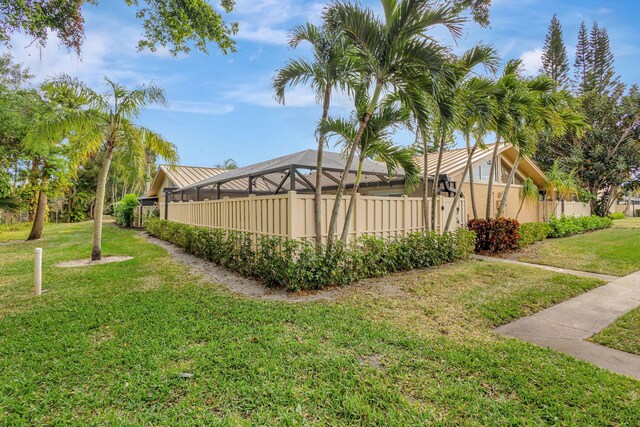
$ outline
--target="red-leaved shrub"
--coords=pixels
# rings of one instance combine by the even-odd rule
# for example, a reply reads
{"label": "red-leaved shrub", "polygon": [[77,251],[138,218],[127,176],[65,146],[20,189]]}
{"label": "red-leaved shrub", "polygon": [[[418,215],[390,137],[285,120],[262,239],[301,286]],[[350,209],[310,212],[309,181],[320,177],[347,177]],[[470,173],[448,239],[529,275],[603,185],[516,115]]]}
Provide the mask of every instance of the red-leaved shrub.
{"label": "red-leaved shrub", "polygon": [[495,219],[471,219],[468,223],[468,228],[476,233],[476,252],[500,252],[518,249],[518,239],[520,238],[518,230],[520,225],[517,220],[508,218],[499,218]]}

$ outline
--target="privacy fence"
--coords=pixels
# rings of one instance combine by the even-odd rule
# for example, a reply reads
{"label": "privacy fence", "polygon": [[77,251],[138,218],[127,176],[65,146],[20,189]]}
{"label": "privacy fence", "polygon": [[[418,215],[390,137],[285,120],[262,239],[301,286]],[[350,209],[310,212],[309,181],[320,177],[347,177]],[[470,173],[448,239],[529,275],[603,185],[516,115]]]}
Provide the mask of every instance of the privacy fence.
{"label": "privacy fence", "polygon": [[[167,220],[191,225],[232,230],[250,233],[259,236],[265,235],[306,240],[315,239],[315,227],[314,194],[300,194],[293,191],[281,195],[253,196],[215,200],[180,202],[171,202],[167,207]],[[374,236],[387,239],[402,236],[425,229],[422,198],[403,196],[399,197],[365,196],[358,194],[355,198],[354,210],[349,226],[349,240],[362,236]],[[440,196],[436,200],[436,231],[440,233],[444,230],[445,223],[453,204],[453,198]],[[322,213],[323,237],[326,241],[328,224],[335,201],[335,195],[322,196]],[[467,219],[466,200],[460,199],[451,223],[450,231],[465,226]],[[342,231],[351,197],[345,196],[341,203],[338,220],[338,234]],[[161,217],[164,218],[164,210],[161,206]],[[431,200],[429,199],[429,212],[431,212]]]}
{"label": "privacy fence", "polygon": [[559,200],[557,201],[551,201],[539,202],[539,215],[540,221],[547,221],[551,218],[560,218],[562,215],[579,217],[591,215],[591,208],[589,203],[571,201],[570,202]]}

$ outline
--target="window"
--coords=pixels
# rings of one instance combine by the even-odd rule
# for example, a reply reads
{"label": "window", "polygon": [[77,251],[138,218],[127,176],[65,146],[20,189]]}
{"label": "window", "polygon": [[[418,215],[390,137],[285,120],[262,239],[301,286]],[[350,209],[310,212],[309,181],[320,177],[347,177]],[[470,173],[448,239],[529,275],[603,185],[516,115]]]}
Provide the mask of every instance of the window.
{"label": "window", "polygon": [[488,181],[490,174],[491,162],[490,160],[488,161],[480,164],[476,166],[473,170],[474,180],[481,181]]}

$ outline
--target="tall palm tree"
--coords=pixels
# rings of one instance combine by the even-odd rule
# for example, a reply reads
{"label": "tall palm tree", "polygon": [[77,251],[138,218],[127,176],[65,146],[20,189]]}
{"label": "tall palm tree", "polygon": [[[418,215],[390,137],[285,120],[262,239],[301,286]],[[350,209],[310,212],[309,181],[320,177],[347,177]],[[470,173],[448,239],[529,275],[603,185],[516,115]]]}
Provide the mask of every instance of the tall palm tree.
{"label": "tall palm tree", "polygon": [[531,156],[536,152],[538,138],[546,139],[564,136],[568,131],[581,137],[587,125],[585,119],[570,109],[566,92],[556,92],[554,82],[547,77],[541,76],[525,82],[527,95],[532,101],[526,107],[523,125],[513,136],[512,143],[517,148],[519,153],[512,166],[507,180],[500,205],[497,213],[497,217],[503,216],[506,207],[507,197],[517,170],[522,159],[527,156]]}
{"label": "tall palm tree", "polygon": [[[104,77],[110,91],[103,94],[94,91],[78,80],[64,75],[51,82],[59,89],[82,95],[86,100],[86,108],[71,112],[59,119],[53,120],[43,127],[43,133],[53,135],[67,135],[73,162],[77,164],[98,152],[102,152],[102,162],[98,177],[95,202],[91,260],[101,260],[102,218],[104,207],[106,185],[112,160],[116,150],[125,148],[140,153],[143,159],[145,145],[140,137],[140,130],[133,122],[145,107],[151,104],[167,105],[163,90],[154,84],[138,85],[133,89],[129,89]],[[158,136],[156,148],[159,155],[169,160],[177,160],[176,146]]]}
{"label": "tall palm tree", "polygon": [[493,126],[491,130],[495,132],[496,138],[493,148],[487,190],[485,218],[491,218],[492,214],[493,196],[493,188],[496,175],[500,147],[505,140],[514,139],[524,125],[527,110],[534,101],[530,94],[525,90],[520,71],[522,60],[509,60],[505,66],[502,75],[497,82],[500,92],[496,96],[496,108],[494,109]]}
{"label": "tall palm tree", "polygon": [[[436,212],[436,199],[438,190],[439,178],[443,157],[447,140],[450,139],[457,115],[461,113],[460,104],[465,95],[463,91],[468,88],[468,82],[475,68],[481,65],[488,71],[495,73],[499,59],[494,48],[487,45],[478,44],[464,53],[451,64],[451,73],[453,77],[445,87],[440,97],[436,97],[435,102],[440,112],[444,111],[445,115],[439,113],[434,135],[438,145],[438,158],[434,175],[434,182],[431,193],[431,228],[435,230]],[[442,103],[455,106],[454,112],[458,114],[448,115],[449,109],[440,107]]]}
{"label": "tall palm tree", "polygon": [[[374,112],[358,145],[358,165],[356,174],[341,236],[342,241],[347,241],[349,226],[353,214],[356,198],[361,181],[363,165],[366,158],[374,158],[386,164],[391,175],[399,169],[403,170],[405,177],[405,191],[415,187],[419,181],[419,172],[414,160],[414,150],[408,148],[395,146],[391,138],[393,132],[406,124],[410,116],[409,111],[401,106],[395,97],[388,96],[382,103],[379,109]],[[349,120],[338,118],[329,118],[320,125],[320,130],[328,136],[335,135],[339,136],[344,147],[348,148],[354,139],[358,129],[361,115],[369,103],[366,93],[360,93],[356,98],[356,107],[360,113],[355,115]]]}
{"label": "tall palm tree", "polygon": [[370,9],[357,4],[338,2],[331,8],[331,23],[352,42],[353,47],[351,51],[354,58],[354,66],[363,77],[363,86],[371,90],[370,101],[364,112],[353,140],[347,148],[347,157],[337,191],[329,225],[328,244],[332,243],[335,237],[338,215],[348,173],[363,134],[384,93],[403,92],[403,97],[418,98],[417,92],[426,90],[432,93],[434,80],[444,79],[447,71],[444,66],[446,62],[445,49],[425,33],[435,25],[444,25],[454,37],[459,37],[464,20],[453,7],[446,5],[434,7],[426,2],[414,0],[381,0],[383,8],[383,19],[378,18]]}
{"label": "tall palm tree", "polygon": [[[289,44],[293,49],[303,42],[309,42],[313,48],[314,53],[312,62],[302,58],[290,60],[286,65],[277,72],[273,82],[277,100],[284,104],[286,87],[301,84],[309,84],[316,94],[316,98],[322,105],[322,111],[321,122],[327,119],[331,102],[332,94],[335,89],[349,92],[354,79],[353,70],[350,57],[347,53],[348,45],[347,41],[340,32],[331,30],[327,28],[319,28],[310,23],[303,26],[296,26],[292,31]],[[315,197],[314,205],[315,217],[316,243],[322,243],[322,180],[323,150],[326,144],[326,136],[321,132],[317,132],[317,147]]]}
{"label": "tall palm tree", "polygon": [[[449,230],[456,209],[462,194],[461,190],[466,181],[467,175],[469,176],[469,192],[473,216],[477,218],[477,207],[475,201],[473,175],[473,156],[478,148],[484,148],[484,137],[492,123],[493,113],[495,106],[495,95],[500,92],[494,81],[488,78],[474,77],[462,83],[458,92],[457,103],[459,110],[456,126],[464,137],[467,153],[467,160],[458,184],[458,190],[455,194],[451,209],[448,214],[444,228],[445,232]],[[475,142],[471,144],[472,134],[475,138]]]}

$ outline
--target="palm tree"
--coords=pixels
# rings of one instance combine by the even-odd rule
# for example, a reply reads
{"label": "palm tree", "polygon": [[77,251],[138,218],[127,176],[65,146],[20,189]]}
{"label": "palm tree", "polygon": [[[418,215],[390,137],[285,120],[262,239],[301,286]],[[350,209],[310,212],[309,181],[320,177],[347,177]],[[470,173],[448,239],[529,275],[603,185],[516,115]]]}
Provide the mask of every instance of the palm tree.
{"label": "palm tree", "polygon": [[496,140],[493,148],[487,190],[487,196],[485,217],[488,219],[492,217],[493,189],[497,169],[499,149],[504,140],[514,138],[523,126],[527,109],[534,101],[528,92],[524,89],[523,80],[520,74],[521,60],[509,60],[505,66],[502,74],[497,83],[500,91],[496,96],[496,107],[494,111],[492,129],[496,135]]}
{"label": "palm tree", "polygon": [[[397,147],[390,138],[393,132],[406,124],[410,117],[408,109],[402,107],[394,97],[388,96],[382,103],[380,107],[372,116],[358,146],[358,165],[356,174],[341,236],[342,241],[347,241],[349,226],[352,217],[358,191],[361,182],[363,163],[366,158],[374,158],[385,163],[388,167],[390,176],[401,167],[405,175],[405,191],[415,187],[419,181],[419,172],[414,160],[414,150],[403,147]],[[362,113],[369,103],[366,93],[361,92],[356,98],[356,108],[360,113],[348,120],[337,118],[329,118],[320,124],[320,130],[328,136],[335,135],[339,136],[344,147],[348,148],[354,139],[358,129]]]}
{"label": "palm tree", "polygon": [[530,177],[527,177],[524,181],[522,186],[520,190],[520,195],[521,203],[516,215],[516,219],[518,219],[520,213],[526,201],[537,201],[539,196],[539,190],[538,188]]}
{"label": "palm tree", "polygon": [[365,109],[353,140],[347,148],[347,156],[336,194],[328,231],[328,244],[332,243],[335,237],[338,215],[347,177],[361,138],[373,114],[379,106],[383,93],[401,93],[400,97],[417,99],[424,94],[418,92],[427,91],[432,94],[434,81],[444,79],[447,71],[444,66],[446,62],[445,49],[425,33],[435,25],[444,25],[454,37],[460,36],[461,24],[464,20],[453,7],[446,5],[435,7],[427,3],[414,0],[381,0],[384,14],[382,21],[370,9],[357,4],[338,2],[331,8],[331,23],[349,39],[353,45],[351,52],[354,59],[353,65],[363,77],[363,87],[372,90],[369,104]]}
{"label": "palm tree", "polygon": [[[340,32],[334,31],[327,28],[319,28],[312,24],[308,23],[306,25],[294,27],[292,31],[289,44],[293,49],[303,42],[307,42],[312,45],[314,52],[313,63],[301,58],[291,60],[277,72],[273,82],[277,100],[285,104],[285,91],[288,86],[294,86],[298,84],[309,84],[315,92],[317,100],[322,104],[322,111],[321,122],[327,119],[333,90],[338,89],[349,93],[353,77],[353,68],[349,55],[345,54],[348,48],[347,41]],[[317,149],[315,195],[314,203],[316,239],[318,246],[322,241],[322,180],[323,150],[326,143],[326,136],[321,132],[317,132]]]}
{"label": "palm tree", "polygon": [[[98,177],[95,202],[91,260],[101,260],[102,218],[104,207],[106,185],[113,156],[117,150],[126,149],[138,153],[140,158],[144,158],[145,145],[141,136],[141,129],[132,122],[148,104],[158,104],[167,105],[163,90],[154,84],[138,85],[133,89],[129,89],[105,77],[109,89],[107,93],[101,94],[92,90],[79,80],[64,75],[51,82],[59,89],[83,96],[86,100],[85,108],[67,114],[46,124],[41,131],[46,135],[68,136],[73,165],[102,150],[102,163]],[[155,147],[159,155],[166,159],[177,160],[176,146],[158,136]]]}
{"label": "palm tree", "polygon": [[[445,232],[449,230],[458,203],[462,195],[462,188],[469,174],[469,191],[472,209],[473,217],[478,217],[474,191],[473,170],[473,156],[478,148],[485,148],[484,137],[488,128],[492,126],[493,113],[495,106],[495,94],[501,93],[493,80],[487,78],[473,77],[464,82],[458,91],[457,104],[459,108],[457,126],[464,138],[467,152],[467,162],[457,186],[458,190],[455,194],[451,209],[448,214],[444,229]],[[475,143],[471,144],[471,135],[475,136]]]}
{"label": "palm tree", "polygon": [[505,187],[500,205],[497,213],[497,217],[503,216],[506,207],[507,197],[520,162],[524,157],[533,155],[537,147],[537,141],[540,137],[546,140],[555,137],[560,137],[571,131],[578,136],[582,135],[587,125],[584,117],[574,113],[569,107],[568,98],[566,92],[556,92],[554,82],[547,77],[541,76],[534,79],[527,81],[525,89],[532,102],[528,103],[525,113],[523,127],[514,134],[512,144],[517,147],[519,153],[512,166]]}

